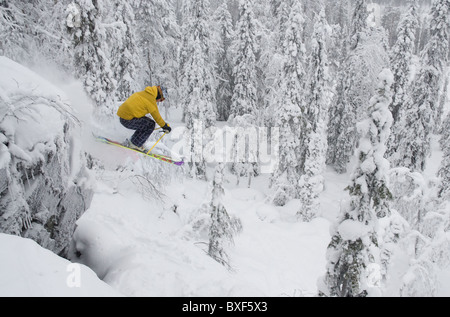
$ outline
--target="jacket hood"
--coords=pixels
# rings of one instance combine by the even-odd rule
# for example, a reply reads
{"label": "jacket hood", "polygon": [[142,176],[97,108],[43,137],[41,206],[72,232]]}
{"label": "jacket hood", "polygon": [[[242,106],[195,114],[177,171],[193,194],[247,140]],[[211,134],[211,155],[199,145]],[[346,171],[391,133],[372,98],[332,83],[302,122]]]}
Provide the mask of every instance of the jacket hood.
{"label": "jacket hood", "polygon": [[156,98],[157,94],[158,94],[157,87],[155,86],[149,87],[151,86],[147,87],[146,86],[145,91],[150,94]]}

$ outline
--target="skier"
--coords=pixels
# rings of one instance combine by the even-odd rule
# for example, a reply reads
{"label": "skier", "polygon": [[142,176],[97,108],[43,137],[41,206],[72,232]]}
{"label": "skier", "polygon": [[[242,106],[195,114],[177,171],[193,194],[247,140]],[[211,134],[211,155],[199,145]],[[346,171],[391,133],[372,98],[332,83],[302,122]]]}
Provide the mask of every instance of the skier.
{"label": "skier", "polygon": [[[120,123],[127,128],[135,131],[130,140],[125,141],[124,146],[141,151],[146,152],[146,150],[143,146],[155,129],[155,121],[162,128],[165,133],[171,133],[171,128],[162,118],[158,109],[157,102],[161,102],[165,100],[165,95],[167,95],[167,91],[164,87],[158,86],[153,86],[151,87],[146,87],[144,91],[137,92],[131,95],[118,109],[117,114],[120,118]],[[154,120],[153,120],[145,115],[150,114]]]}

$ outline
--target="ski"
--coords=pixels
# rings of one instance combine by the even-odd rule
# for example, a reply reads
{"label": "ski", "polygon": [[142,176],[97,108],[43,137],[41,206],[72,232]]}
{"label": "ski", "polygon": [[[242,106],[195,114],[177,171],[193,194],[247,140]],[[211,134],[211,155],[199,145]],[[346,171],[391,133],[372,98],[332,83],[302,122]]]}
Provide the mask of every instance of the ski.
{"label": "ski", "polygon": [[152,157],[161,161],[179,166],[183,166],[184,162],[183,160],[179,161],[173,159],[167,156],[158,154],[144,152],[136,149],[130,148],[124,145],[119,142],[100,136],[95,136],[97,140],[103,143],[104,143],[116,146],[143,154],[147,156]]}

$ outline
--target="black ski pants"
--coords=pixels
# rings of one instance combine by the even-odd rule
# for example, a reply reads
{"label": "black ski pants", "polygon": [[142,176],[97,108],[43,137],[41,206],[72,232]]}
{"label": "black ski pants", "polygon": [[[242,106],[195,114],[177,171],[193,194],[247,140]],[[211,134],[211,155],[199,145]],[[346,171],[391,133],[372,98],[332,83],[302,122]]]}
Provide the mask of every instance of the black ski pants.
{"label": "black ski pants", "polygon": [[134,118],[130,120],[126,120],[120,117],[120,121],[123,126],[127,128],[135,131],[131,138],[131,142],[135,145],[140,147],[143,146],[149,137],[153,132],[155,128],[155,121],[148,117],[145,116],[141,118]]}

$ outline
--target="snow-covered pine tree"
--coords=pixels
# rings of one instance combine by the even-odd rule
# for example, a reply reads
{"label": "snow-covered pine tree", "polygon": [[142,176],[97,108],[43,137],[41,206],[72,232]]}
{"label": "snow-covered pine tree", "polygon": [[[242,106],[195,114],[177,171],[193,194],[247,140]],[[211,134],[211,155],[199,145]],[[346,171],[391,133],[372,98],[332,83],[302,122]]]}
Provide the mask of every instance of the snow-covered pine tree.
{"label": "snow-covered pine tree", "polygon": [[273,31],[272,36],[274,36],[273,44],[275,44],[274,50],[278,50],[283,47],[285,41],[285,37],[288,27],[290,27],[288,20],[291,13],[291,9],[293,8],[294,4],[292,0],[271,0],[270,3],[270,7],[273,19],[272,18],[273,27]]}
{"label": "snow-covered pine tree", "polygon": [[364,32],[367,26],[368,11],[367,10],[367,4],[366,0],[356,0],[351,23],[350,32],[350,40],[349,42],[350,50],[354,50],[357,47],[361,40],[362,32]]}
{"label": "snow-covered pine tree", "polygon": [[234,37],[234,33],[231,15],[228,9],[228,7],[226,0],[215,12],[215,21],[217,21],[218,33],[218,54],[216,58],[217,62],[217,71],[218,79],[216,96],[217,104],[217,110],[216,117],[218,121],[227,121],[230,114],[233,90],[234,85],[232,73],[233,73],[230,50],[230,47]]}
{"label": "snow-covered pine tree", "polygon": [[389,178],[390,189],[393,196],[393,200],[391,204],[392,208],[398,212],[408,223],[412,230],[419,230],[422,221],[427,211],[426,210],[427,198],[429,194],[428,184],[423,175],[418,172],[411,172],[407,167],[399,167],[395,168],[391,168]]}
{"label": "snow-covered pine tree", "polygon": [[[385,240],[383,249],[385,257],[398,252],[404,257],[409,255],[409,268],[400,273],[402,278],[400,285],[393,285],[392,281],[399,272],[394,268],[389,272],[389,265],[387,273],[391,282],[391,286],[399,287],[398,294],[405,297],[416,296],[436,296],[436,285],[439,279],[439,271],[448,269],[450,262],[449,247],[450,241],[448,233],[450,227],[448,185],[448,166],[449,148],[442,143],[449,142],[441,138],[444,155],[438,175],[441,176],[441,184],[437,183],[433,187],[421,172],[411,172],[406,166],[390,169],[390,182],[394,200],[393,207],[398,210],[398,220],[406,223],[410,229],[402,235],[400,240],[391,243]],[[385,231],[398,230],[398,224],[391,227]],[[394,243],[399,245],[396,251]]]}
{"label": "snow-covered pine tree", "polygon": [[[389,62],[387,51],[386,39],[384,30],[380,28],[364,27],[363,19],[355,19],[367,13],[365,7],[358,5],[354,10],[363,10],[363,13],[355,13],[351,28],[359,35],[351,33],[348,41],[352,43],[358,42],[355,48],[349,45],[348,55],[338,71],[338,78],[334,100],[331,104],[328,127],[328,140],[327,163],[333,167],[338,173],[346,173],[347,166],[355,150],[359,136],[355,124],[365,118],[370,99],[375,94],[376,78],[381,71],[388,66]],[[362,28],[358,31],[357,24]]]}
{"label": "snow-covered pine tree", "polygon": [[446,108],[447,103],[450,101],[449,87],[450,85],[450,68],[448,68],[447,73],[444,77],[446,78],[442,82],[443,84],[440,90],[437,111],[438,113],[442,114],[442,118],[440,123],[437,127],[436,125],[434,132],[438,134],[441,134],[446,133],[443,126],[444,124],[444,120],[446,119],[444,116],[444,111]]}
{"label": "snow-covered pine tree", "polygon": [[[369,186],[368,190],[370,194],[373,208],[378,218],[382,218],[389,214],[389,201],[393,198],[387,186],[388,180],[389,163],[384,157],[386,150],[386,144],[389,138],[391,126],[393,121],[391,112],[387,109],[392,99],[392,92],[391,88],[394,81],[393,76],[390,70],[386,69],[379,74],[379,83],[377,87],[377,94],[371,99],[369,109],[370,117],[367,121],[362,123],[360,129],[366,133],[366,138],[360,140],[359,153],[359,158],[362,163],[360,167],[362,174],[366,174],[366,182]],[[367,127],[363,127],[366,123]]]}
{"label": "snow-covered pine tree", "polygon": [[0,0],[0,54],[8,57],[16,61],[22,61],[30,58],[29,52],[34,50],[31,49],[33,42],[31,33],[29,29],[30,21],[27,21],[27,16],[22,13],[24,3],[10,0]]}
{"label": "snow-covered pine tree", "polygon": [[[237,128],[252,129],[256,126],[261,118],[261,107],[258,106],[258,98],[257,91],[258,87],[257,64],[257,58],[259,51],[259,46],[257,40],[257,27],[258,23],[255,16],[254,11],[255,2],[252,0],[239,0],[239,19],[237,23],[235,34],[235,39],[232,45],[232,50],[235,54],[233,62],[233,69],[234,85],[229,122]],[[231,166],[231,170],[238,178],[241,176],[248,176],[250,183],[251,178],[258,173],[258,165],[254,162],[250,162],[250,157],[239,157],[238,152],[239,135],[237,135],[232,146],[232,156],[235,158]],[[248,144],[244,152],[250,155],[252,153],[247,153],[249,148],[255,144]]]}
{"label": "snow-covered pine tree", "polygon": [[0,54],[5,55],[24,64],[35,65],[49,64],[62,67],[63,69],[72,71],[72,66],[71,41],[67,37],[64,24],[66,4],[61,1],[57,2],[50,0],[28,1],[6,1],[0,1],[0,12],[6,9],[6,14],[0,14],[0,52],[4,43],[6,47],[4,52]]}
{"label": "snow-covered pine tree", "polygon": [[450,145],[447,141],[450,136],[450,113],[447,113],[447,114],[442,124],[441,135],[439,142],[440,146],[442,150],[445,150],[446,147]]}
{"label": "snow-covered pine tree", "polygon": [[380,257],[381,263],[381,271],[380,271],[385,287],[389,289],[389,284],[392,284],[397,279],[396,272],[391,272],[393,267],[392,258],[404,245],[403,241],[407,235],[411,233],[410,227],[406,220],[393,209],[390,216],[386,219],[387,225],[383,230],[382,242],[380,245],[381,253]]}
{"label": "snow-covered pine tree", "polygon": [[[430,253],[435,252],[430,245],[426,247],[430,249],[430,252],[426,252],[418,256],[411,261],[411,265],[406,272],[401,282],[399,293],[399,297],[436,297],[436,285],[439,284],[439,278],[436,271],[436,266],[431,259]],[[447,243],[444,250],[436,250],[438,253],[450,249]]]}
{"label": "snow-covered pine tree", "polygon": [[[443,121],[441,131],[440,146],[443,152],[443,157],[440,168],[437,175],[441,177],[441,182],[439,187],[439,196],[443,201],[450,199],[450,113],[448,113],[446,117]],[[445,95],[447,94],[447,89],[444,89]],[[445,84],[448,85],[448,76]],[[447,98],[443,96],[444,100]]]}
{"label": "snow-covered pine tree", "polygon": [[309,62],[306,109],[307,127],[306,125],[305,141],[306,147],[304,173],[300,178],[299,187],[299,194],[301,206],[297,213],[297,217],[305,221],[310,221],[316,216],[320,209],[319,195],[323,189],[323,173],[325,168],[325,164],[327,147],[326,128],[328,120],[328,115],[329,107],[332,95],[331,88],[331,84],[328,72],[327,39],[330,29],[326,20],[325,11],[322,9],[315,19],[314,28],[314,32],[312,36],[311,51]]}
{"label": "snow-covered pine tree", "polygon": [[334,227],[334,232],[330,243],[327,250],[327,262],[326,273],[322,280],[318,281],[319,296],[334,297],[364,297],[368,295],[369,290],[369,286],[367,282],[368,269],[371,264],[377,264],[379,254],[375,229],[376,218],[373,211],[366,205],[357,206],[353,196],[351,206],[346,207],[342,210],[338,225]]}
{"label": "snow-covered pine tree", "polygon": [[31,1],[18,1],[2,0],[0,3],[0,55],[6,56],[18,62],[25,64],[38,64],[45,60],[57,64],[65,69],[72,69],[67,65],[71,64],[70,43],[63,31],[64,27],[63,21],[66,4],[49,0]]}
{"label": "snow-covered pine tree", "polygon": [[305,120],[303,115],[305,104],[304,82],[306,77],[304,68],[306,63],[305,46],[302,40],[303,26],[304,20],[301,2],[295,1],[292,7],[287,24],[288,25],[284,38],[283,49],[285,53],[283,69],[275,86],[279,87],[278,100],[275,100],[271,106],[273,110],[273,126],[280,128],[280,154],[279,163],[271,178],[271,186],[274,192],[272,199],[273,203],[280,206],[284,205],[289,199],[297,197],[297,186],[300,176],[302,167],[300,160],[301,154],[300,137],[302,124]]}
{"label": "snow-covered pine tree", "polygon": [[233,92],[231,111],[232,117],[242,116],[248,114],[254,116],[255,124],[259,116],[259,109],[257,103],[257,88],[258,84],[256,60],[258,54],[259,48],[257,41],[257,22],[253,10],[254,0],[239,0],[239,19],[236,28],[236,36],[232,49],[235,54],[234,61],[233,75],[235,80],[235,88]]}
{"label": "snow-covered pine tree", "polygon": [[285,36],[289,25],[288,21],[294,1],[290,0],[272,0],[268,1],[262,2],[254,5],[261,7],[260,11],[265,8],[263,17],[261,12],[256,12],[262,31],[260,34],[260,51],[259,66],[263,71],[266,78],[265,87],[269,93],[274,81],[278,78],[278,73],[283,65],[282,64],[282,57],[284,54],[284,50]]}
{"label": "snow-covered pine tree", "polygon": [[[450,1],[446,0],[435,0],[431,12],[433,17],[431,21],[431,37],[429,42],[424,49],[421,58],[421,67],[411,87],[411,93],[406,102],[402,125],[398,127],[396,147],[395,144],[391,146],[391,163],[395,166],[404,166],[414,171],[423,171],[426,166],[426,160],[430,153],[431,134],[435,125],[439,123],[441,114],[437,114],[438,103],[439,99],[439,91],[442,84],[444,67],[447,61],[448,39],[448,16],[450,5]],[[395,152],[392,150],[395,146]]]}
{"label": "snow-covered pine tree", "polygon": [[177,90],[171,88],[178,87],[178,77],[179,66],[178,53],[181,34],[177,19],[175,12],[175,5],[173,0],[132,0],[131,2],[134,9],[136,25],[136,37],[140,51],[142,69],[138,69],[139,74],[138,78],[143,82],[155,85],[162,85],[169,89],[169,98],[165,101],[177,104]]}
{"label": "snow-covered pine tree", "polygon": [[0,3],[0,54],[6,56],[10,58],[17,58],[18,52],[12,52],[12,48],[17,46],[23,50],[22,46],[23,40],[23,32],[19,31],[20,24],[16,22],[17,19],[15,15],[19,11],[14,7],[14,3],[18,3],[16,1],[2,0]]}
{"label": "snow-covered pine tree", "polygon": [[350,0],[342,0],[340,1],[325,1],[325,9],[327,20],[330,25],[337,24],[341,29],[345,29],[345,28],[350,22],[351,17],[349,12],[351,11],[351,7]]}
{"label": "snow-covered pine tree", "polygon": [[333,103],[330,107],[327,140],[328,146],[326,163],[331,166],[339,173],[345,173],[347,170],[347,165],[352,154],[356,142],[355,135],[356,113],[345,94],[349,87],[351,87],[353,80],[351,75],[347,72],[338,71],[339,78]]}
{"label": "snow-covered pine tree", "polygon": [[[436,289],[433,285],[438,284],[439,272],[443,269],[447,269],[450,263],[448,231],[450,227],[450,221],[448,203],[448,197],[444,196],[437,200],[442,184],[430,187],[430,183],[421,172],[411,172],[406,166],[390,169],[390,188],[394,197],[392,207],[399,213],[393,213],[390,226],[383,231],[391,236],[395,232],[400,234],[393,240],[386,236],[383,245],[383,256],[388,265],[389,258],[401,254],[402,258],[409,257],[409,268],[399,271],[397,266],[387,266],[387,274],[389,278],[386,282],[389,289],[398,288],[398,296],[436,296]],[[444,156],[442,167],[447,156]],[[401,284],[395,281],[396,277]]]}
{"label": "snow-covered pine tree", "polygon": [[111,67],[114,73],[114,77],[117,82],[117,87],[115,94],[119,101],[124,101],[133,93],[142,89],[142,82],[140,82],[139,74],[142,67],[137,40],[135,35],[136,29],[136,24],[134,18],[134,13],[133,9],[128,1],[120,0],[116,0],[113,6],[113,20],[117,25],[114,34],[114,43],[111,49]]}
{"label": "snow-covered pine tree", "polygon": [[191,137],[191,157],[189,165],[191,176],[202,178],[206,177],[206,164],[203,156],[196,157],[194,149],[195,142],[201,142],[201,140],[196,140],[194,128],[194,121],[197,121],[202,131],[210,127],[215,125],[216,115],[214,111],[216,88],[214,63],[211,51],[211,37],[209,25],[210,21],[210,5],[209,0],[192,0],[184,2],[183,33],[183,49],[181,53],[180,78],[179,92],[181,96],[181,102],[184,112],[184,118]]}
{"label": "snow-covered pine tree", "polygon": [[370,115],[368,119],[361,122],[358,126],[364,136],[360,141],[358,152],[359,161],[352,175],[352,182],[348,189],[351,197],[349,205],[343,208],[327,251],[327,258],[328,262],[326,275],[319,284],[319,293],[323,296],[337,296],[341,297],[366,296],[374,287],[378,287],[377,281],[368,281],[368,276],[371,266],[380,267],[380,252],[378,244],[376,230],[378,217],[383,217],[389,213],[388,201],[392,197],[387,185],[387,174],[390,164],[383,157],[392,122],[392,116],[388,108],[391,101],[391,86],[393,82],[393,76],[389,69],[384,69],[379,76],[379,84],[376,95],[371,100],[369,109]]}
{"label": "snow-covered pine tree", "polygon": [[330,67],[330,71],[334,74],[338,72],[340,66],[345,60],[347,56],[348,37],[348,33],[351,17],[350,13],[351,9],[350,0],[342,0],[340,1],[326,1],[326,14],[329,24],[333,30],[330,40],[328,56],[329,56]]}
{"label": "snow-covered pine tree", "polygon": [[434,0],[431,10],[430,33],[430,39],[425,49],[425,55],[421,58],[425,61],[424,65],[428,70],[428,74],[433,76],[429,79],[428,83],[434,91],[429,91],[435,94],[433,97],[430,93],[430,104],[433,115],[434,127],[435,131],[438,131],[441,123],[443,111],[439,106],[439,93],[445,79],[445,69],[447,65],[449,53],[450,25],[450,0]]}
{"label": "snow-covered pine tree", "polygon": [[354,53],[361,41],[361,33],[365,32],[367,25],[367,8],[365,0],[357,0],[354,8],[350,28],[350,32],[347,42],[348,46],[344,51],[348,51],[348,55],[338,71],[339,75],[335,98],[330,108],[328,128],[328,137],[327,164],[332,165],[338,173],[342,173],[346,171],[346,166],[353,153],[356,142],[355,126],[357,121],[356,116],[356,110],[354,106],[356,95],[350,96],[352,92],[353,87],[357,81],[355,78],[356,73],[361,71],[354,68]]}
{"label": "snow-covered pine tree", "polygon": [[69,6],[77,13],[68,12],[68,16],[72,16],[76,23],[72,20],[67,20],[66,26],[73,37],[74,55],[74,62],[77,75],[83,81],[85,89],[97,106],[94,113],[98,119],[106,117],[111,117],[115,115],[115,92],[117,84],[111,66],[111,62],[109,57],[108,36],[107,28],[102,22],[104,11],[104,0],[76,0]]}
{"label": "snow-covered pine tree", "polygon": [[[439,284],[440,276],[440,272],[448,270],[450,263],[450,237],[448,233],[450,228],[450,219],[448,200],[437,200],[433,188],[427,183],[420,172],[409,173],[415,176],[414,183],[417,188],[412,187],[409,189],[410,195],[403,198],[406,203],[414,208],[403,207],[411,214],[416,213],[411,226],[413,230],[408,231],[398,243],[401,249],[400,254],[404,257],[409,255],[409,268],[401,272],[402,277],[400,285],[394,285],[399,288],[399,296],[408,297],[431,297],[436,296],[437,292],[436,284]],[[398,270],[392,269],[390,275],[398,274]],[[409,170],[405,168],[397,168],[397,170]]]}
{"label": "snow-covered pine tree", "polygon": [[280,74],[283,70],[286,55],[285,44],[285,38],[288,25],[288,21],[293,3],[292,0],[283,1],[281,0],[272,0],[259,3],[260,10],[265,9],[263,15],[261,11],[256,13],[260,24],[259,38],[260,50],[258,61],[258,70],[259,84],[258,91],[260,91],[258,102],[260,108],[262,108],[261,121],[262,126],[272,127],[274,124],[273,116],[274,104],[279,101],[281,96],[280,81]]}
{"label": "snow-covered pine tree", "polygon": [[[415,82],[413,94],[405,106],[404,118],[402,118],[403,124],[399,129],[397,133],[397,140],[402,140],[399,143],[390,145],[390,149],[396,151],[391,154],[390,159],[391,164],[396,167],[404,166],[408,168],[412,171],[424,171],[426,160],[430,152],[430,141],[432,113],[429,103],[425,100],[427,87],[428,85],[422,82],[422,86]],[[416,97],[419,99],[417,101],[413,101]]]}
{"label": "snow-covered pine tree", "polygon": [[[415,36],[418,26],[418,11],[417,13],[418,0],[409,0],[410,4],[409,9],[399,22],[397,29],[397,40],[392,49],[390,57],[391,63],[391,68],[394,74],[393,99],[390,109],[393,116],[394,122],[398,122],[400,108],[405,102],[410,81],[410,77],[412,64],[412,60],[415,49]],[[396,129],[393,129],[394,133]]]}
{"label": "snow-covered pine tree", "polygon": [[443,133],[440,141],[441,147],[443,151],[443,157],[440,168],[437,175],[441,177],[441,181],[439,193],[439,197],[444,200],[448,200],[450,197],[450,115],[449,113],[443,123]]}
{"label": "snow-covered pine tree", "polygon": [[415,49],[415,35],[418,25],[417,0],[410,0],[410,7],[406,14],[402,17],[397,29],[397,41],[392,49],[390,59],[395,81],[393,87],[393,99],[390,107],[394,120],[391,136],[388,142],[387,156],[390,157],[394,154],[399,143],[401,143],[400,134],[404,123],[401,119],[405,117],[405,104],[407,100],[409,90],[412,64],[412,59]]}
{"label": "snow-covered pine tree", "polygon": [[209,0],[191,0],[184,3],[183,20],[183,48],[181,52],[180,79],[180,85],[179,89],[182,96],[181,100],[184,112],[184,118],[188,129],[191,129],[195,119],[201,121],[203,126],[207,128],[214,125],[215,119],[215,114],[212,107],[215,103],[215,72],[211,51],[211,45],[212,37],[208,27],[210,20],[210,5]]}
{"label": "snow-covered pine tree", "polygon": [[209,232],[209,240],[208,255],[212,257],[215,260],[229,269],[231,269],[230,260],[226,248],[234,244],[234,236],[242,231],[242,223],[238,218],[230,217],[223,204],[223,199],[224,191],[223,186],[224,168],[224,164],[220,163],[216,166],[214,178],[212,184],[212,195],[209,207],[211,218],[211,224]]}
{"label": "snow-covered pine tree", "polygon": [[[436,296],[437,291],[436,286],[439,282],[439,272],[443,269],[447,269],[449,264],[449,242],[448,235],[444,234],[445,222],[445,215],[438,215],[438,213],[434,213],[433,217],[439,216],[438,226],[432,231],[436,233],[436,238],[431,239],[420,232],[411,228],[406,220],[394,211],[389,218],[389,225],[381,231],[384,231],[381,260],[382,265],[381,272],[383,279],[383,284],[386,294],[382,296],[413,297],[431,297]],[[399,261],[392,261],[391,258],[403,258],[400,270]],[[405,168],[397,168],[397,170],[408,170]],[[409,267],[405,266],[406,263]]]}

